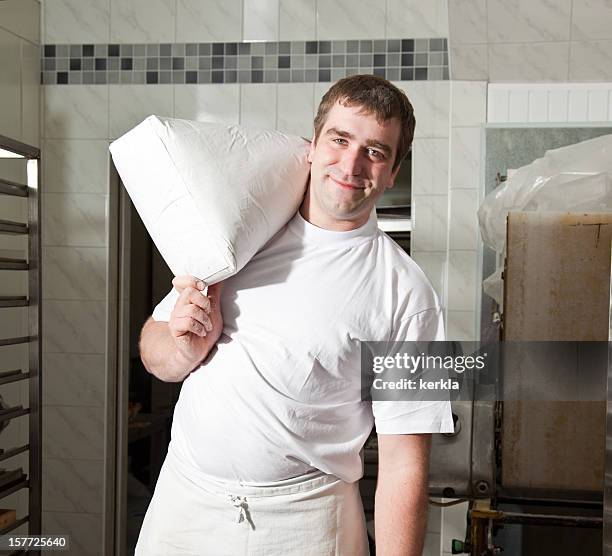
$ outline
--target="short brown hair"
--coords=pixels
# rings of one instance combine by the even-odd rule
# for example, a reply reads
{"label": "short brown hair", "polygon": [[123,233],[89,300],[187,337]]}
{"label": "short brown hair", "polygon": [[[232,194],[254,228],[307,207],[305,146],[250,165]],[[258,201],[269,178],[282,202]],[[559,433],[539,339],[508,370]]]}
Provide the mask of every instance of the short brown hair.
{"label": "short brown hair", "polygon": [[364,112],[375,115],[378,122],[383,122],[396,117],[400,122],[400,134],[397,153],[393,166],[394,170],[407,155],[413,140],[416,121],[414,115],[413,108],[405,93],[384,78],[373,75],[354,75],[339,80],[326,92],[321,101],[314,121],[315,141],[319,138],[320,133],[326,121],[329,110],[338,102],[346,106],[361,106]]}

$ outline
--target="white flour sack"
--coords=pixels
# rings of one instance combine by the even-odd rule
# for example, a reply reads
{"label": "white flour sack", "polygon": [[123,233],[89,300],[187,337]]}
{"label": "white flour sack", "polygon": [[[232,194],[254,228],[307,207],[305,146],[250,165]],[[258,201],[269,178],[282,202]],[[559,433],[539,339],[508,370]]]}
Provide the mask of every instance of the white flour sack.
{"label": "white flour sack", "polygon": [[308,142],[301,138],[269,130],[248,129],[235,125],[201,122],[151,116],[109,145],[113,160],[125,187],[157,248],[175,275],[193,275],[211,284],[222,280],[238,272],[269,239],[295,214],[305,193],[310,167],[307,161]]}

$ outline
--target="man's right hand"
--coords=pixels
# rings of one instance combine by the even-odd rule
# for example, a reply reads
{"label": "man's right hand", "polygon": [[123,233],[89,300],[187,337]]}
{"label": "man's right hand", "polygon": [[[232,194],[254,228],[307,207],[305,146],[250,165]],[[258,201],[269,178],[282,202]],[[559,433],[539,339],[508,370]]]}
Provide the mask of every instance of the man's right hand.
{"label": "man's right hand", "polygon": [[171,314],[168,324],[172,336],[181,355],[195,365],[203,360],[220,337],[223,327],[223,323],[220,306],[220,297],[223,287],[223,281],[208,287],[207,295],[204,295],[205,284],[194,276],[177,276],[171,282],[180,295]]}

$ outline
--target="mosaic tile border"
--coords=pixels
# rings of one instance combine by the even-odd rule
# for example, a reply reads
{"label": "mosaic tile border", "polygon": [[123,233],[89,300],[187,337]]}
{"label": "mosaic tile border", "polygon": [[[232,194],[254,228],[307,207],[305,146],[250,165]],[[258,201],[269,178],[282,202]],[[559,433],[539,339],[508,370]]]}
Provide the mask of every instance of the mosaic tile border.
{"label": "mosaic tile border", "polygon": [[448,41],[444,38],[425,39],[396,39],[372,40],[196,43],[154,44],[111,44],[43,45],[41,49],[42,63],[41,84],[164,84],[329,82],[358,73],[371,73],[393,80],[448,80]]}

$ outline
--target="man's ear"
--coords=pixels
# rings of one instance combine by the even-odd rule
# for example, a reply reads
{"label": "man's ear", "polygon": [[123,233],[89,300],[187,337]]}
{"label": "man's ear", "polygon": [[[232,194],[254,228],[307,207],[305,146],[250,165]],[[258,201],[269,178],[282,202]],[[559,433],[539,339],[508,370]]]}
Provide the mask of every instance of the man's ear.
{"label": "man's ear", "polygon": [[310,140],[309,151],[307,157],[308,162],[312,164],[312,159],[314,155],[315,143],[315,137],[313,134],[313,137],[311,141]]}
{"label": "man's ear", "polygon": [[393,187],[395,183],[395,180],[398,174],[401,167],[401,162],[392,172],[389,185],[386,187],[389,189]]}

